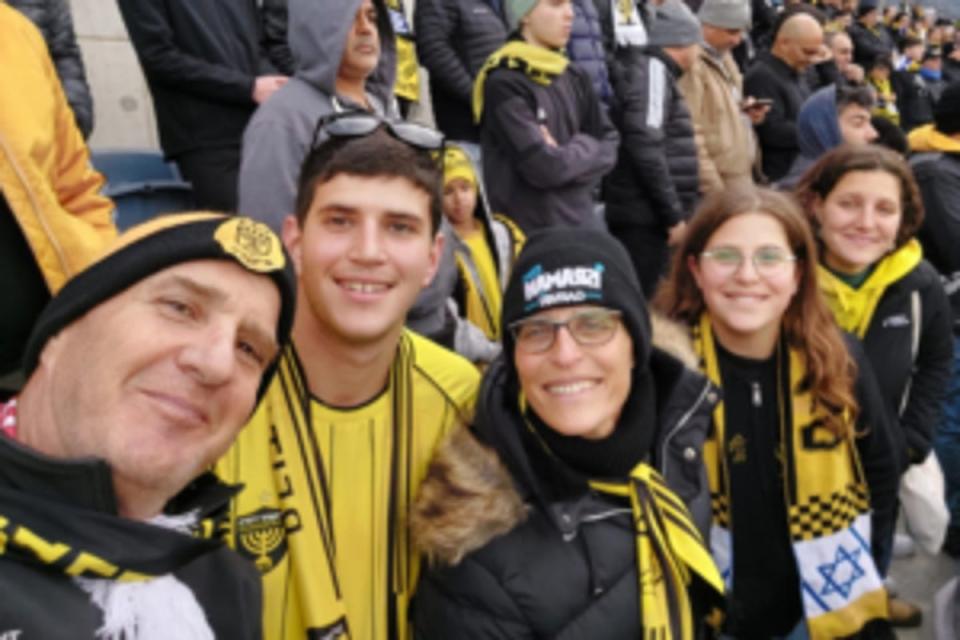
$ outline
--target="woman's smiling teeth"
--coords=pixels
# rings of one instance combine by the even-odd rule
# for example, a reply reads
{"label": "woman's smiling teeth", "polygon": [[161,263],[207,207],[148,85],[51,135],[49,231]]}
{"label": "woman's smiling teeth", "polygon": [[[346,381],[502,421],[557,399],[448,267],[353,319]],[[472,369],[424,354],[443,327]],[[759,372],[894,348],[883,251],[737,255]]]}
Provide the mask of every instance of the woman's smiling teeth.
{"label": "woman's smiling teeth", "polygon": [[381,283],[362,282],[350,281],[342,281],[341,286],[349,291],[364,294],[371,294],[378,293],[388,290],[388,285]]}
{"label": "woman's smiling teeth", "polygon": [[550,393],[556,395],[570,395],[590,389],[598,385],[598,381],[594,380],[583,380],[581,381],[569,382],[545,385],[546,390]]}

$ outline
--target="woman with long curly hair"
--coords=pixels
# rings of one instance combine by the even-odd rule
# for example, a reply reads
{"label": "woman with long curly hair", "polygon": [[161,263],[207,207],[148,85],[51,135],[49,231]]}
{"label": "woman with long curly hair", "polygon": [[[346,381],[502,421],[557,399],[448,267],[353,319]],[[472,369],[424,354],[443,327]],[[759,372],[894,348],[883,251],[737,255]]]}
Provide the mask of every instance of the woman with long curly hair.
{"label": "woman with long curly hair", "polygon": [[[839,326],[860,340],[877,379],[894,427],[894,441],[901,471],[925,460],[930,453],[935,426],[939,423],[953,360],[952,315],[949,302],[937,271],[923,257],[921,246],[915,235],[923,220],[923,205],[912,171],[900,155],[878,147],[840,147],[823,156],[800,180],[795,193],[815,229],[821,251],[818,279],[820,288]],[[902,626],[917,626],[921,620],[920,608],[897,599],[891,603],[891,621]],[[889,558],[883,558],[880,569],[885,572]]]}
{"label": "woman with long curly hair", "polygon": [[800,209],[787,197],[767,189],[749,188],[721,192],[706,201],[691,221],[686,237],[676,252],[671,273],[659,291],[655,304],[669,317],[690,327],[702,370],[723,392],[723,400],[714,411],[714,427],[703,450],[713,505],[711,549],[730,591],[727,632],[735,638],[834,638],[854,635],[886,625],[886,595],[874,559],[878,543],[889,539],[896,482],[888,421],[873,378],[858,365],[861,355],[853,340],[847,345],[817,291],[815,241]]}

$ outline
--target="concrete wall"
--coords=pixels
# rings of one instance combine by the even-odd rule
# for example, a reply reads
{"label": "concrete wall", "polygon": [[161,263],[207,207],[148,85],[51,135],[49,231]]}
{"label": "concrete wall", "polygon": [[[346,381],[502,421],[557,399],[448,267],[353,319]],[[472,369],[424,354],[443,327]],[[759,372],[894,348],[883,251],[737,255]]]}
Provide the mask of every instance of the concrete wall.
{"label": "concrete wall", "polygon": [[71,0],[74,22],[94,100],[95,126],[89,143],[92,148],[159,148],[151,99],[138,62],[127,35],[115,0]]}

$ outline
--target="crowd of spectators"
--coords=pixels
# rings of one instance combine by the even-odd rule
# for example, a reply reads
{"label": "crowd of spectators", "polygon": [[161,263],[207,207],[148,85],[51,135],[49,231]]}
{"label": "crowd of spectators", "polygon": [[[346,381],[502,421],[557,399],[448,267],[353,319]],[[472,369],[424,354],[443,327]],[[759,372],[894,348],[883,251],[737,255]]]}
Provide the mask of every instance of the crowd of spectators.
{"label": "crowd of spectators", "polygon": [[[85,450],[48,437],[72,411],[90,411],[90,402],[71,408],[62,395],[87,393],[102,378],[64,375],[74,322],[84,328],[98,305],[136,305],[130,294],[167,269],[197,270],[201,260],[232,261],[221,289],[206,294],[236,311],[237,283],[271,293],[266,273],[282,296],[275,348],[255,358],[256,408],[163,491],[143,492],[183,508],[178,493],[214,463],[219,479],[248,487],[212,518],[223,539],[262,573],[263,619],[254,622],[270,638],[647,637],[893,638],[892,626],[918,626],[921,608],[896,596],[890,557],[912,542],[895,537],[898,482],[932,461],[945,479],[949,520],[941,551],[960,559],[960,28],[931,7],[883,0],[265,0],[216,4],[174,0],[117,0],[152,97],[163,156],[178,166],[200,209],[219,213],[199,227],[192,217],[133,232],[119,239],[84,141],[94,128],[92,103],[66,0],[0,2],[0,284],[13,300],[0,322],[0,450],[18,469],[35,467],[34,455],[104,458],[119,499],[121,451],[92,445]],[[0,543],[19,526],[50,539],[69,519],[28,508],[34,487],[0,470]],[[65,566],[52,581],[71,580],[106,616],[98,638],[155,638],[116,621],[89,576],[23,542],[0,562]],[[823,569],[857,543],[850,582],[841,589]],[[163,416],[216,418],[205,409],[162,398]],[[222,364],[215,339],[198,332],[177,347],[192,354],[210,337],[204,357]],[[114,535],[139,518],[127,502],[111,511]],[[202,577],[181,577],[200,596],[200,609],[216,611]],[[198,245],[155,245],[167,227]],[[41,490],[44,499],[76,500],[76,488]],[[206,633],[244,626],[214,613]],[[171,364],[209,387],[203,365]],[[140,566],[116,561],[109,588]],[[116,283],[115,255],[139,272]],[[187,315],[191,324],[216,315],[213,303]],[[26,516],[7,530],[6,499]],[[143,571],[147,584],[182,570]],[[0,639],[10,610],[0,603]]]}

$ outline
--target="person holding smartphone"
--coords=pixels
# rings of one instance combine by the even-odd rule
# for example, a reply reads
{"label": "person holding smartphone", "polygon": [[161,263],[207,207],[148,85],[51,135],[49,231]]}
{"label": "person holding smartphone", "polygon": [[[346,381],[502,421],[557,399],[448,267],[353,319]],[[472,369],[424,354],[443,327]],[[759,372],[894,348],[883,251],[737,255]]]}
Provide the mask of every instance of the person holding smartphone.
{"label": "person holding smartphone", "polygon": [[678,83],[692,117],[698,154],[700,190],[704,196],[731,186],[753,184],[753,169],[757,159],[757,143],[751,126],[762,122],[770,106],[751,98],[743,99],[743,79],[730,51],[742,41],[744,31],[751,26],[751,9],[749,0],[728,1],[716,0],[705,0],[698,13],[703,39],[701,51],[696,62]]}

